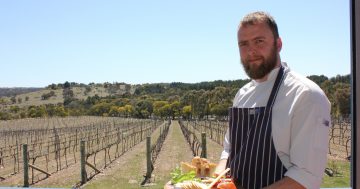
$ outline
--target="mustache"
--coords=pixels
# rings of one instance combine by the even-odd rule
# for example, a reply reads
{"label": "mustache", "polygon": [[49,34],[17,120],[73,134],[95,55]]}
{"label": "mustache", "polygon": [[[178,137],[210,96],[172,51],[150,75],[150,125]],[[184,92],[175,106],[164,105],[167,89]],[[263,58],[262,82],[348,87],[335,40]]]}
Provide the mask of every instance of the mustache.
{"label": "mustache", "polygon": [[261,56],[251,56],[253,57],[249,57],[245,58],[245,61],[253,61],[261,59],[262,60],[265,58]]}

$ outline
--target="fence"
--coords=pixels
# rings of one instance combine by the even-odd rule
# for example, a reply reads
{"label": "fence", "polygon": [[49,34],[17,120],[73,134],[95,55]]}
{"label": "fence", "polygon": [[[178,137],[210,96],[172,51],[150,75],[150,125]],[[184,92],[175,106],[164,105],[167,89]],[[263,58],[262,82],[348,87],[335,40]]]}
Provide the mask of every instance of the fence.
{"label": "fence", "polygon": [[[141,141],[159,126],[162,122],[155,120],[117,119],[110,119],[106,121],[100,118],[104,122],[98,122],[86,125],[81,125],[56,128],[44,128],[32,130],[19,129],[0,131],[0,135],[2,140],[0,150],[0,165],[2,168],[0,172],[2,180],[4,180],[8,177],[16,175],[24,170],[24,156],[22,155],[23,147],[21,144],[28,142],[26,153],[30,172],[29,173],[31,179],[28,183],[32,184],[47,178],[51,174],[77,163],[80,159],[79,152],[80,139],[86,141],[85,146],[87,153],[86,160],[91,157],[95,168],[100,169],[105,167],[116,158]],[[100,158],[95,157],[100,153],[104,155]],[[90,176],[94,175],[91,171]]]}
{"label": "fence", "polygon": [[[189,144],[194,156],[200,156],[205,158],[207,157],[206,140],[206,132],[201,132],[201,141],[199,140],[195,130],[196,127],[191,126],[190,122],[186,121],[185,123],[183,120],[180,120],[179,123],[183,134],[188,143]],[[201,152],[200,150],[201,148]]]}
{"label": "fence", "polygon": [[351,122],[350,118],[333,118],[332,121],[332,127],[330,127],[329,138],[329,155],[330,155],[336,158],[343,159],[347,159],[349,160],[351,156]]}
{"label": "fence", "polygon": [[[10,176],[16,175],[21,172],[28,172],[28,181],[30,185],[46,178],[56,172],[77,163],[81,158],[78,153],[80,149],[80,141],[84,140],[84,148],[86,152],[85,161],[85,165],[91,167],[90,171],[86,174],[86,179],[90,179],[116,159],[155,131],[156,128],[160,127],[160,134],[156,141],[156,143],[149,148],[149,166],[147,174],[145,176],[149,177],[153,169],[153,165],[160,151],[167,134],[169,128],[170,122],[165,123],[161,121],[150,120],[121,119],[123,120],[110,120],[84,125],[79,125],[55,128],[19,129],[10,130],[10,129],[0,131],[0,167],[0,179],[3,180]],[[227,128],[227,122],[209,120],[197,121],[186,121],[180,120],[181,129],[192,150],[194,156],[199,156],[206,157],[206,141],[205,136],[222,145]],[[333,118],[329,134],[329,155],[342,159],[351,158],[351,126],[350,119]],[[23,144],[29,142],[26,147],[25,153]]]}
{"label": "fence", "polygon": [[171,120],[168,120],[167,125],[166,123],[164,127],[160,127],[160,134],[156,141],[154,145],[151,145],[151,138],[149,135],[147,138],[146,152],[147,166],[147,171],[145,175],[143,176],[145,177],[143,182],[140,184],[143,185],[150,181],[149,180],[154,169],[154,164],[161,150],[163,144],[165,140],[169,130],[169,128],[171,124]]}
{"label": "fence", "polygon": [[[328,149],[329,155],[336,158],[343,159],[349,159],[351,156],[351,122],[349,118],[344,118],[332,117],[332,125],[329,129],[329,145]],[[199,143],[197,139],[193,139],[189,138],[192,134],[194,130],[200,132],[205,132],[207,137],[211,139],[222,146],[228,125],[228,121],[206,120],[192,120],[190,121],[182,121],[182,124],[186,127],[182,127],[185,137],[188,141],[192,147],[193,153],[198,154]]]}

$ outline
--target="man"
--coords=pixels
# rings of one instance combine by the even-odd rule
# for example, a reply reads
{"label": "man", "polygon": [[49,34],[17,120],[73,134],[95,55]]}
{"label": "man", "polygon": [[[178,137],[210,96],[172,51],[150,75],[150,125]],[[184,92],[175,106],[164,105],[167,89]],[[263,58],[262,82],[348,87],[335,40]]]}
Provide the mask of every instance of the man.
{"label": "man", "polygon": [[327,159],[328,141],[328,132],[330,124],[330,103],[322,90],[314,83],[308,79],[293,72],[285,63],[281,62],[279,53],[282,47],[282,41],[279,35],[277,25],[273,18],[268,14],[263,12],[256,12],[246,15],[240,23],[237,35],[240,54],[242,64],[247,74],[252,80],[238,91],[233,102],[233,106],[229,111],[230,117],[229,128],[224,139],[224,150],[221,155],[221,159],[216,170],[216,175],[229,166],[231,174],[237,188],[255,189],[260,188],[289,188],[293,189],[302,188],[319,188],[321,183]]}

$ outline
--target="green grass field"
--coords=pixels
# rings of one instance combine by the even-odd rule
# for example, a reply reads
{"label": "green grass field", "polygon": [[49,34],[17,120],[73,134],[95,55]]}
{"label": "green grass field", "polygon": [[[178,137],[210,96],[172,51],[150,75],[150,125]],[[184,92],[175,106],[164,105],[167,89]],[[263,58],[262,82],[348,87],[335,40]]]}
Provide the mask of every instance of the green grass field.
{"label": "green grass field", "polygon": [[321,186],[323,188],[333,188],[346,187],[350,187],[350,176],[351,178],[350,169],[351,163],[347,161],[343,161],[329,160],[328,163],[327,167],[332,169],[334,171],[334,175],[331,177],[327,175],[324,175],[323,182]]}

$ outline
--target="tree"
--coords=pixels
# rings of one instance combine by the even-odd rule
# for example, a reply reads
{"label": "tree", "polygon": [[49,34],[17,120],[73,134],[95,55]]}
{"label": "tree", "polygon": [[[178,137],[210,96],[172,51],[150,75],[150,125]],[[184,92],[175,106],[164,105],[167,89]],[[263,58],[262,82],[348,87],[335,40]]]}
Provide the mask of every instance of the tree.
{"label": "tree", "polygon": [[194,90],[189,90],[191,91],[187,91],[180,99],[180,102],[182,106],[190,105],[194,104],[194,103],[196,99],[195,95],[196,93],[196,91]]}
{"label": "tree", "polygon": [[126,114],[126,110],[124,106],[120,107],[118,107],[117,110],[119,114],[119,116],[126,116],[127,118]]}
{"label": "tree", "polygon": [[44,100],[48,100],[50,97],[55,96],[55,92],[53,91],[48,92],[50,93],[46,93],[42,94],[41,99]]}
{"label": "tree", "polygon": [[337,83],[335,86],[336,89],[334,94],[335,108],[336,115],[340,115],[346,117],[350,115],[351,105],[350,98],[350,94],[351,88],[349,84]]}
{"label": "tree", "polygon": [[14,113],[18,113],[20,110],[19,106],[10,106],[10,112]]}
{"label": "tree", "polygon": [[135,112],[134,112],[136,117],[141,118],[148,118],[153,112],[153,108],[152,103],[148,100],[141,100],[137,102],[135,106]]}
{"label": "tree", "polygon": [[12,96],[10,99],[12,103],[12,104],[16,104],[16,96]]}
{"label": "tree", "polygon": [[53,83],[46,88],[49,88],[53,90],[57,90],[58,88],[59,87],[55,84]]}
{"label": "tree", "polygon": [[85,88],[84,95],[88,95],[89,91],[90,93],[92,89],[91,86],[86,86]]}
{"label": "tree", "polygon": [[330,80],[328,80],[324,81],[320,86],[321,88],[325,93],[328,98],[329,97],[333,94],[335,90],[334,85]]}
{"label": "tree", "polygon": [[153,104],[153,109],[154,115],[162,118],[164,117],[163,110],[162,108],[166,105],[168,105],[168,102],[164,101],[154,101]]}
{"label": "tree", "polygon": [[55,114],[56,116],[65,117],[69,115],[69,112],[65,110],[67,109],[63,108],[65,107],[61,105],[57,106],[55,108]]}
{"label": "tree", "polygon": [[181,96],[180,103],[182,107],[187,106],[193,107],[190,109],[192,110],[191,115],[194,116],[195,114],[195,110],[194,110],[193,106],[194,107],[196,103],[197,97],[196,92],[198,91],[193,90],[189,90],[191,91],[187,91],[182,97]]}
{"label": "tree", "polygon": [[28,117],[34,118],[38,117],[42,117],[46,116],[46,110],[45,106],[30,106],[28,110]]}
{"label": "tree", "polygon": [[89,96],[88,96],[84,103],[85,108],[89,108],[99,102],[101,98],[97,95],[91,97]]}
{"label": "tree", "polygon": [[120,106],[124,106],[128,104],[130,104],[130,100],[127,98],[120,98],[115,100],[115,105]]}
{"label": "tree", "polygon": [[159,111],[160,111],[160,114],[161,118],[167,117],[165,118],[167,118],[171,116],[172,116],[172,112],[170,104],[166,103],[165,105],[161,107]]}
{"label": "tree", "polygon": [[103,116],[103,115],[108,114],[109,110],[110,112],[111,104],[109,103],[103,102],[99,102],[101,103],[96,104],[90,108],[89,112],[91,116],[92,115]]}
{"label": "tree", "polygon": [[111,106],[110,109],[109,114],[108,112],[109,116],[115,117],[119,117],[120,115],[119,107],[117,106]]}
{"label": "tree", "polygon": [[224,117],[228,116],[228,110],[230,106],[230,104],[218,104],[214,105],[211,109],[211,112],[212,114],[217,116],[218,117]]}
{"label": "tree", "polygon": [[180,115],[181,111],[180,102],[178,101],[174,101],[174,102],[170,104],[170,117],[171,115],[172,119],[175,119],[175,117]]}
{"label": "tree", "polygon": [[64,87],[63,92],[64,106],[66,106],[71,103],[71,102],[75,100],[74,95],[73,89],[72,91],[70,88],[65,88]]}
{"label": "tree", "polygon": [[134,114],[134,110],[135,111],[133,106],[131,105],[126,105],[124,106],[125,112],[125,116],[128,117]]}
{"label": "tree", "polygon": [[198,90],[200,91],[196,91],[195,95],[196,99],[195,97],[196,100],[193,101],[191,105],[192,106],[193,114],[199,118],[203,118],[206,114],[207,110],[207,107],[208,93],[205,94],[205,90]]}
{"label": "tree", "polygon": [[188,106],[184,106],[182,109],[182,114],[185,119],[191,119],[192,117],[192,108],[189,104]]}
{"label": "tree", "polygon": [[63,86],[64,89],[69,89],[71,86],[71,84],[67,81],[66,81]]}
{"label": "tree", "polygon": [[12,119],[12,117],[10,113],[5,111],[0,111],[0,120],[8,120]]}
{"label": "tree", "polygon": [[320,86],[323,82],[328,80],[328,77],[327,77],[323,75],[318,76],[316,75],[311,75],[306,78],[308,78],[314,82],[318,85]]}
{"label": "tree", "polygon": [[69,89],[70,88],[65,88],[63,91],[63,97],[64,99],[69,98],[73,98],[74,97],[74,93],[73,90]]}
{"label": "tree", "polygon": [[172,95],[168,97],[167,100],[169,103],[174,103],[172,102],[178,101],[179,103],[180,99],[180,96],[178,95]]}
{"label": "tree", "polygon": [[0,104],[2,105],[6,105],[7,102],[6,99],[1,97],[0,100]]}

